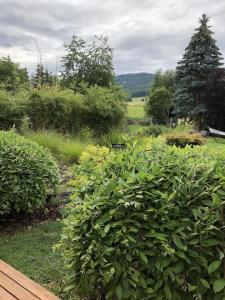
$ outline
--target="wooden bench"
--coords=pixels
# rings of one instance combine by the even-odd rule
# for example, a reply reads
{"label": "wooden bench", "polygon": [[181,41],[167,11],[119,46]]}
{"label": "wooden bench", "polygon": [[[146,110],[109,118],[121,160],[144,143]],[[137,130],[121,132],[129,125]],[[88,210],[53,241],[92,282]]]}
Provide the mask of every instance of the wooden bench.
{"label": "wooden bench", "polygon": [[10,266],[1,260],[0,261],[0,300],[60,300],[60,299],[39,285],[27,277]]}

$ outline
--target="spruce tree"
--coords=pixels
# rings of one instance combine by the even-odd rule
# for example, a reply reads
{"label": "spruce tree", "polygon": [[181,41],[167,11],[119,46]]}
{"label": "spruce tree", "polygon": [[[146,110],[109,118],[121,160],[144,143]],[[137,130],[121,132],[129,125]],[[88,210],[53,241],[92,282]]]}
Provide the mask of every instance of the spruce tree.
{"label": "spruce tree", "polygon": [[185,117],[189,117],[196,121],[199,129],[203,126],[203,118],[207,111],[207,105],[208,97],[210,96],[206,90],[206,86],[211,75],[221,68],[222,64],[221,60],[222,60],[221,54],[216,44],[216,40],[213,37],[213,33],[208,25],[209,19],[204,13],[200,20],[200,24],[185,50],[183,57],[178,63],[177,68],[176,83],[175,112],[178,116]]}

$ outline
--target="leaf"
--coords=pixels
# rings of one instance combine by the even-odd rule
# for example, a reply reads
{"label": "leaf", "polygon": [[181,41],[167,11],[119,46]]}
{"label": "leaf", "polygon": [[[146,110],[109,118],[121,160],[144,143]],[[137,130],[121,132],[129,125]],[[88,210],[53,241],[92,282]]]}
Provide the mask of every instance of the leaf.
{"label": "leaf", "polygon": [[210,285],[209,285],[208,281],[207,281],[204,279],[200,279],[201,282],[203,286],[209,289],[210,289]]}
{"label": "leaf", "polygon": [[164,287],[164,292],[166,296],[166,299],[171,300],[172,298],[171,292],[169,287],[170,286],[166,285]]}
{"label": "leaf", "polygon": [[213,285],[213,289],[215,293],[217,293],[221,291],[225,286],[225,279],[219,279],[215,281]]}
{"label": "leaf", "polygon": [[143,262],[145,262],[146,265],[148,262],[148,260],[145,254],[141,251],[140,252],[140,258],[141,258]]}
{"label": "leaf", "polygon": [[123,291],[122,293],[122,288],[119,284],[119,286],[117,286],[116,291],[116,295],[118,298],[120,300],[122,299]]}
{"label": "leaf", "polygon": [[161,287],[163,284],[163,282],[161,278],[160,280],[158,280],[154,288],[155,292],[156,291],[161,288]]}
{"label": "leaf", "polygon": [[107,233],[108,232],[110,228],[110,224],[107,224],[104,229],[104,232]]}
{"label": "leaf", "polygon": [[180,238],[175,234],[172,235],[173,239],[173,240],[176,246],[180,249],[184,251],[187,251],[187,247],[182,243]]}
{"label": "leaf", "polygon": [[193,291],[197,289],[197,286],[196,286],[189,284],[188,283],[188,288],[189,292]]}
{"label": "leaf", "polygon": [[212,194],[213,198],[213,206],[216,207],[220,207],[221,203],[221,200],[219,196],[215,193]]}
{"label": "leaf", "polygon": [[210,274],[217,270],[221,264],[221,261],[217,260],[213,262],[209,265],[208,269],[208,273]]}

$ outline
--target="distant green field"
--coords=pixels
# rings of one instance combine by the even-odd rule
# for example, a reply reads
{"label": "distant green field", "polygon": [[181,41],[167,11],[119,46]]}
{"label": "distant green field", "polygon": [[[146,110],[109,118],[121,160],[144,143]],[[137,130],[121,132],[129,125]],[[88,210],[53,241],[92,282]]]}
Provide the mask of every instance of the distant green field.
{"label": "distant green field", "polygon": [[127,109],[127,117],[137,119],[141,119],[145,117],[144,102],[128,102]]}

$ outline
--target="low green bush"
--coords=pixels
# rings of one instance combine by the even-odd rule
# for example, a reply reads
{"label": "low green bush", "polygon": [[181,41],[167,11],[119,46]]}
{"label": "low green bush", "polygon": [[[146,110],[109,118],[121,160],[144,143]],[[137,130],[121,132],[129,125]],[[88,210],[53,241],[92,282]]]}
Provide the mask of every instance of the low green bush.
{"label": "low green bush", "polygon": [[52,189],[56,191],[59,179],[59,174],[57,165],[49,152],[39,145],[24,138],[11,131],[9,132],[0,131],[0,215],[14,211],[19,212],[30,212],[35,208],[44,206],[48,190]]}
{"label": "low green bush", "polygon": [[166,135],[166,143],[169,145],[174,145],[182,148],[188,145],[192,146],[199,146],[203,144],[204,143],[204,139],[203,138],[200,134],[196,133],[188,134],[190,133],[182,132],[176,132]]}
{"label": "low green bush", "polygon": [[146,135],[149,135],[154,137],[158,137],[158,136],[167,132],[171,129],[170,128],[162,125],[151,125],[147,127],[145,133],[146,131]]}
{"label": "low green bush", "polygon": [[150,151],[144,152],[135,146],[123,151],[111,151],[107,158],[100,161],[91,172],[75,169],[74,193],[67,208],[68,215],[64,222],[63,232],[60,243],[56,247],[61,251],[68,274],[67,281],[67,290],[86,299],[118,299],[141,300],[152,299],[161,300],[165,299],[174,300],[210,299],[219,300],[224,299],[225,286],[224,271],[224,223],[225,185],[225,166],[224,162],[208,155],[203,148],[197,149],[188,147],[184,149],[154,146]]}

